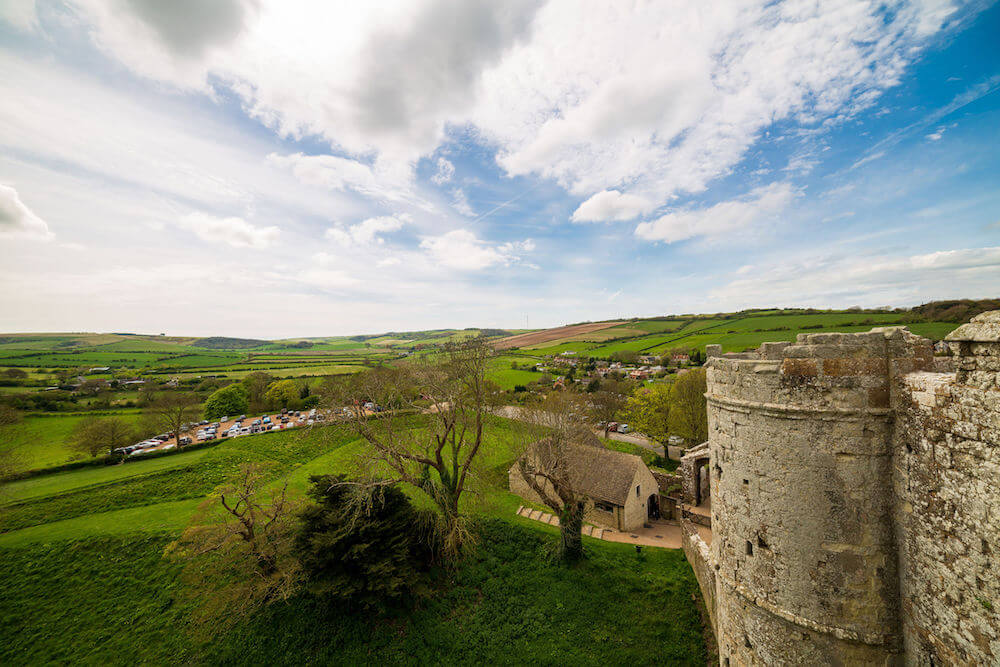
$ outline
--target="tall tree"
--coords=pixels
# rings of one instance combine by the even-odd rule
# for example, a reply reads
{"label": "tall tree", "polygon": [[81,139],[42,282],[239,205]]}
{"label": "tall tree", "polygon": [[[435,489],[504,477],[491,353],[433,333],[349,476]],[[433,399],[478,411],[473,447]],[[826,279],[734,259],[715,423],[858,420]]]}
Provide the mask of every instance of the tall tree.
{"label": "tall tree", "polygon": [[155,430],[162,430],[168,432],[173,432],[179,447],[182,428],[186,424],[196,419],[199,414],[199,408],[200,402],[197,396],[188,393],[174,392],[169,392],[162,395],[151,402],[145,413],[145,421]]}
{"label": "tall tree", "polygon": [[272,409],[278,409],[285,408],[296,410],[301,403],[299,395],[300,391],[298,386],[293,379],[274,381],[268,388],[265,394],[265,402],[268,407]]}
{"label": "tall tree", "polygon": [[705,396],[707,389],[706,372],[705,368],[696,368],[678,376],[671,388],[669,420],[670,431],[683,438],[690,445],[698,444],[708,439],[707,406]]}
{"label": "tall tree", "polygon": [[565,562],[573,562],[583,557],[582,530],[585,514],[592,500],[582,492],[584,478],[591,473],[592,459],[586,455],[588,447],[602,448],[601,443],[585,425],[581,424],[577,415],[582,407],[574,395],[566,393],[549,394],[538,410],[526,412],[525,417],[530,443],[517,461],[517,468],[521,477],[542,501],[560,517],[560,540],[559,555]]}
{"label": "tall tree", "polygon": [[137,436],[136,427],[119,416],[103,417],[91,416],[83,419],[74,426],[68,441],[71,448],[95,457],[99,454],[113,455],[115,449],[131,444]]}
{"label": "tall tree", "polygon": [[650,438],[662,444],[666,443],[670,434],[669,422],[671,385],[662,383],[656,383],[636,390],[627,400],[622,410],[623,417],[636,430],[640,431]]}
{"label": "tall tree", "polygon": [[205,402],[204,413],[206,419],[216,419],[223,416],[244,414],[248,409],[249,405],[246,388],[241,384],[233,384],[217,390],[211,394]]}
{"label": "tall tree", "polygon": [[296,552],[312,593],[340,598],[369,607],[377,606],[387,601],[406,597],[422,589],[422,574],[430,565],[432,550],[428,543],[434,518],[433,511],[415,509],[404,492],[393,484],[355,484],[342,476],[325,475],[310,477],[309,497],[315,502],[306,506],[301,513],[302,525],[296,540]]}
{"label": "tall tree", "polygon": [[246,387],[248,395],[249,409],[252,413],[260,413],[267,407],[265,396],[267,389],[275,378],[267,373],[258,371],[249,374],[243,379],[242,384]]}
{"label": "tall tree", "polygon": [[[485,420],[498,401],[499,389],[486,379],[486,368],[493,351],[480,338],[447,345],[437,361],[415,360],[391,367],[387,366],[354,375],[344,383],[333,385],[341,390],[333,395],[334,405],[348,406],[354,413],[348,424],[370,445],[371,469],[381,468],[391,471],[391,479],[417,487],[434,502],[440,518],[443,549],[445,556],[457,557],[470,536],[460,509],[460,500],[470,481],[470,474],[484,443]],[[405,413],[425,412],[427,425],[417,429]],[[365,407],[368,401],[389,409],[374,419]]]}

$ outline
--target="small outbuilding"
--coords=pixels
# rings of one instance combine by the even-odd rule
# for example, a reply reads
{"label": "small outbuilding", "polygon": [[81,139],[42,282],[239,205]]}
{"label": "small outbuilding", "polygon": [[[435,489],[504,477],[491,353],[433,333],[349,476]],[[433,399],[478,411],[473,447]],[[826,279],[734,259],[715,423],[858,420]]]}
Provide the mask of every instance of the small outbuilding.
{"label": "small outbuilding", "polygon": [[[659,518],[659,488],[655,478],[639,456],[605,448],[598,441],[593,444],[579,444],[565,445],[561,455],[565,458],[574,491],[589,498],[585,521],[621,531],[630,531],[640,528],[650,519]],[[543,504],[542,500],[523,477],[519,463],[515,462],[509,470],[509,487],[512,492],[530,502]],[[539,466],[538,447],[532,446],[522,456],[531,457],[534,466]],[[551,484],[540,475],[535,480],[543,488],[551,488]]]}

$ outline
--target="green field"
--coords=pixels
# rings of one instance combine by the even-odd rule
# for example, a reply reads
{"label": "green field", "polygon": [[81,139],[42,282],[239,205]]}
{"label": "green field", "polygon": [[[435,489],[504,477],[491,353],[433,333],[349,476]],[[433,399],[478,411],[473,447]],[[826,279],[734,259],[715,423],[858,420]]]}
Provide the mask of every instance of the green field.
{"label": "green field", "polygon": [[189,598],[181,596],[176,563],[163,558],[164,547],[184,526],[200,500],[245,461],[267,464],[272,486],[287,482],[296,494],[304,490],[310,473],[350,471],[363,445],[335,427],[245,437],[205,450],[106,468],[85,469],[21,481],[2,488],[8,499],[0,518],[0,660],[5,664],[85,662],[184,664],[236,663],[277,664],[329,663],[348,664],[491,664],[528,661],[549,664],[706,664],[700,617],[692,601],[698,594],[693,574],[680,551],[646,549],[640,558],[630,546],[585,539],[589,558],[571,569],[557,563],[547,554],[556,540],[556,528],[513,515],[520,501],[505,490],[506,470],[515,456],[513,423],[491,417],[475,490],[463,506],[476,518],[477,547],[453,573],[443,573],[436,579],[437,594],[413,608],[374,616],[316,600],[304,594],[270,608],[210,640],[196,635]]}
{"label": "green field", "polygon": [[[618,352],[628,351],[644,354],[660,355],[673,348],[703,348],[709,344],[721,344],[724,352],[737,352],[757,347],[763,342],[788,340],[793,342],[798,334],[806,333],[867,331],[874,327],[899,325],[904,313],[831,312],[813,313],[797,313],[753,312],[745,315],[737,314],[723,318],[692,317],[688,319],[654,320],[634,320],[601,332],[604,333],[640,329],[649,333],[611,341],[604,344],[579,340],[563,340],[528,348],[524,351],[541,356],[559,354],[566,351],[575,351],[584,356],[606,358]],[[915,333],[939,340],[956,327],[959,323],[939,322],[906,324]]]}
{"label": "green field", "polygon": [[[28,470],[59,465],[69,461],[77,454],[65,444],[75,425],[85,418],[83,414],[61,414],[52,416],[28,415],[21,423],[0,426],[0,452],[12,453],[15,465],[15,471]],[[116,412],[125,419],[135,422],[140,417],[136,411],[122,411]]]}

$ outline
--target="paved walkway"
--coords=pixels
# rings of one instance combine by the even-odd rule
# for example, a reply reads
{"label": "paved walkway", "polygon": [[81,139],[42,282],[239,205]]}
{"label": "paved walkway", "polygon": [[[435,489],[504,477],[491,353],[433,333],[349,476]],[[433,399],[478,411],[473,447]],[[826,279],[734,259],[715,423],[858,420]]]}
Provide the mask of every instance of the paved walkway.
{"label": "paved walkway", "polygon": [[[609,528],[599,527],[584,523],[583,534],[600,540],[639,545],[677,549],[681,548],[681,542],[682,534],[679,525],[675,522],[660,520],[655,520],[645,527],[629,532],[622,532]],[[552,525],[559,525],[558,517],[529,507],[521,506],[516,513],[520,516]]]}

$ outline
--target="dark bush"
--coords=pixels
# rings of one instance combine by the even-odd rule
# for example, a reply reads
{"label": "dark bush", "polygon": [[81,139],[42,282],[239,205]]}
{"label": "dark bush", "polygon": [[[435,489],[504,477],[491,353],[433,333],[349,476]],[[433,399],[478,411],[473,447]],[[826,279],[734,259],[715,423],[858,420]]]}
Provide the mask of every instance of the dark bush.
{"label": "dark bush", "polygon": [[370,487],[350,483],[344,476],[324,475],[311,477],[310,496],[314,502],[303,509],[301,531],[296,540],[296,552],[314,594],[336,598],[368,608],[383,606],[387,603],[403,601],[424,592],[426,575],[434,556],[434,513],[414,509],[406,495],[393,484]]}

